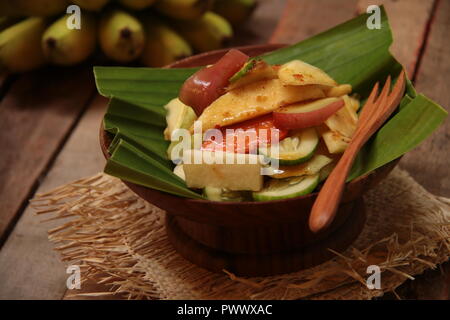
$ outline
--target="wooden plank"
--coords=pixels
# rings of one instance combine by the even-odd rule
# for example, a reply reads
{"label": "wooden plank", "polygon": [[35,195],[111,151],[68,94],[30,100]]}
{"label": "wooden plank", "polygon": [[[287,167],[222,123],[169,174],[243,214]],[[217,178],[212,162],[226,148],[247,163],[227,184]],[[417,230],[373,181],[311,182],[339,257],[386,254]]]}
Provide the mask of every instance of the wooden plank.
{"label": "wooden plank", "polygon": [[394,42],[391,49],[393,54],[404,66],[410,78],[413,78],[416,66],[426,35],[431,14],[434,6],[435,0],[359,0],[358,5],[358,9],[359,13],[366,12],[368,6],[373,5],[384,5],[388,14],[391,27],[393,31]]}
{"label": "wooden plank", "polygon": [[[61,224],[61,221],[40,223],[43,218],[35,216],[33,210],[28,207],[22,216],[0,252],[0,299],[61,299],[66,291],[66,281],[67,277],[64,265],[60,262],[56,252],[52,251],[53,245],[47,240],[47,230]],[[92,175],[102,170],[105,162],[100,150],[98,139],[98,131],[106,106],[107,100],[98,96],[93,102],[57,158],[52,168],[43,180],[37,192],[42,192],[66,183],[83,177]]]}
{"label": "wooden plank", "polygon": [[270,40],[271,43],[281,43],[292,44],[308,38],[348,20],[354,17],[356,13],[357,0],[342,0],[338,1],[332,0],[288,0],[279,24]]}
{"label": "wooden plank", "polygon": [[[442,105],[449,111],[450,103],[450,90],[447,89],[450,82],[450,47],[448,44],[448,33],[450,29],[450,1],[439,1],[436,11],[436,16],[430,28],[430,32],[426,47],[417,74],[415,83],[417,91],[423,93]],[[427,140],[417,148],[405,156],[401,163],[403,168],[407,169],[416,180],[432,193],[450,198],[450,168],[448,162],[450,155],[449,143],[450,133],[450,124],[447,119],[444,124]]]}
{"label": "wooden plank", "polygon": [[238,46],[267,43],[278,24],[286,3],[286,0],[261,0],[259,3],[257,8],[251,17],[249,21],[242,26],[235,28],[235,38],[232,42],[232,46]]}
{"label": "wooden plank", "polygon": [[1,74],[0,72],[0,101],[2,100],[10,86],[11,83],[15,77],[14,75],[10,75],[6,72],[2,72]]}
{"label": "wooden plank", "polygon": [[91,68],[63,69],[46,69],[23,75],[14,82],[6,95],[1,102],[0,109],[0,127],[2,131],[0,138],[0,149],[2,153],[0,160],[0,223],[0,240],[4,240],[4,237],[30,193],[36,185],[40,175],[44,173],[55,153],[71,130],[93,93],[94,87]]}

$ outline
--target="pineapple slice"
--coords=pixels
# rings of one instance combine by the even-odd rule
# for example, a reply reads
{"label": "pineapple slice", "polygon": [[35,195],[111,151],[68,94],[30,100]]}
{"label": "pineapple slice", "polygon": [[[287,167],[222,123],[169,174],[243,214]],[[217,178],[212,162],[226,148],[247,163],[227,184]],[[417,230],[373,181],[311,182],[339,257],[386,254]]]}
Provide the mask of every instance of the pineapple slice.
{"label": "pineapple slice", "polygon": [[337,82],[322,70],[305,62],[298,60],[294,60],[281,66],[278,72],[278,76],[282,83],[285,85],[303,86],[306,85],[319,85],[331,87],[334,87],[338,85]]}

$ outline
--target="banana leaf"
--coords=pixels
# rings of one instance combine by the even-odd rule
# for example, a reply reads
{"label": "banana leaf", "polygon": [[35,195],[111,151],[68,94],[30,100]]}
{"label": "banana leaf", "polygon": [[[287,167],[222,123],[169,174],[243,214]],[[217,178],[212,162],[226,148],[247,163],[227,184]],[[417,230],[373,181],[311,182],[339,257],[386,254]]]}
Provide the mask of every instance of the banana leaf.
{"label": "banana leaf", "polygon": [[[170,100],[178,96],[179,90],[184,81],[199,68],[171,69],[151,68],[95,67],[94,71],[98,92],[111,99],[104,121],[104,129],[114,136],[110,149],[111,156],[104,171],[109,174],[134,183],[184,197],[197,198],[202,197],[186,187],[184,182],[172,173],[173,164],[167,159],[166,152],[168,144],[163,137],[165,111],[164,106]],[[381,29],[369,30],[366,25],[367,15],[363,14],[328,31],[289,47],[261,56],[267,63],[281,64],[297,58],[322,68],[340,83],[349,83],[364,101],[376,81],[383,83],[389,74],[395,79],[402,68],[389,51],[393,39],[387,16],[383,7]],[[429,136],[444,120],[448,113],[444,109],[423,95],[417,93],[409,80],[406,93],[397,111],[370,140],[359,153],[350,173],[348,181],[370,172],[399,157],[414,148]]]}

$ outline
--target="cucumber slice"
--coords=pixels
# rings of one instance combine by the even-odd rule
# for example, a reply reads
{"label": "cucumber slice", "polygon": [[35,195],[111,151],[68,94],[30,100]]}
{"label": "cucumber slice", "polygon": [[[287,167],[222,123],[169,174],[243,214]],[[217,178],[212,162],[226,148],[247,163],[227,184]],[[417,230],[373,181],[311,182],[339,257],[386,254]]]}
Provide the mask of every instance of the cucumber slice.
{"label": "cucumber slice", "polygon": [[305,176],[299,177],[295,177],[284,179],[279,180],[271,179],[266,187],[262,190],[258,192],[253,192],[253,199],[256,201],[266,201],[287,199],[296,197],[306,195],[312,192],[317,186],[319,182],[319,175],[317,174],[315,175]]}
{"label": "cucumber slice", "polygon": [[333,159],[330,158],[324,155],[319,154],[315,154],[310,160],[306,162],[299,165],[294,166],[290,166],[280,167],[277,173],[271,176],[271,178],[278,179],[285,179],[285,178],[302,176],[318,174],[324,170],[322,169],[331,163],[333,163]]}
{"label": "cucumber slice", "polygon": [[[306,128],[296,132],[291,136],[283,140],[279,144],[279,154],[278,156],[279,164],[284,166],[287,165],[296,165],[307,161],[313,156],[316,149],[319,143],[319,137],[315,129],[316,128]],[[270,154],[270,147],[259,147],[259,153],[264,155],[265,157],[272,158]]]}
{"label": "cucumber slice", "polygon": [[319,181],[322,182],[326,180],[333,170],[337,163],[333,162],[331,163],[330,163],[321,169],[319,173]]}
{"label": "cucumber slice", "polygon": [[225,189],[213,187],[206,187],[202,190],[204,195],[208,200],[215,201],[223,202],[230,201],[236,202],[239,201],[243,201],[247,200],[246,194],[248,194],[246,192],[236,191],[232,191]]}

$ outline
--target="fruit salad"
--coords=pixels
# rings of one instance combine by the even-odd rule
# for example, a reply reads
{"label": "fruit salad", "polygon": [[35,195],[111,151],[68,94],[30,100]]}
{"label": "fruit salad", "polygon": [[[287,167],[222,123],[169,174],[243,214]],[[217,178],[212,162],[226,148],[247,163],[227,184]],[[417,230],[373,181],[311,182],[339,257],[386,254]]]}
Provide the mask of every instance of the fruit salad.
{"label": "fruit salad", "polygon": [[282,65],[270,65],[262,59],[249,57],[240,51],[232,49],[215,64],[202,68],[185,81],[177,98],[169,102],[165,107],[167,111],[167,127],[164,133],[166,139],[171,141],[167,154],[175,164],[174,173],[186,182],[189,188],[201,190],[206,198],[212,201],[270,201],[302,196],[315,191],[328,176],[347,147],[357,127],[360,102],[357,95],[352,93],[351,85],[338,83],[322,70],[303,61],[295,60]]}

